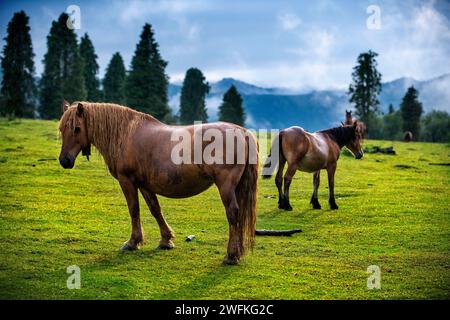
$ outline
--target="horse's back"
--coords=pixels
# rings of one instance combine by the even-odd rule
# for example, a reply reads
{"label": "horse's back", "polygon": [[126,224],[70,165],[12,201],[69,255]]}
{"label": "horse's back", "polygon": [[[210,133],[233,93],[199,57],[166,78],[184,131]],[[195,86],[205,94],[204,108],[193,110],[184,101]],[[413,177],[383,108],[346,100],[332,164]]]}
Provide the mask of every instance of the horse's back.
{"label": "horse's back", "polygon": [[280,131],[280,140],[282,153],[288,162],[289,163],[296,162],[306,153],[309,146],[307,135],[307,132],[302,128],[298,126],[291,126],[293,127],[286,128]]}
{"label": "horse's back", "polygon": [[[222,137],[223,141],[222,149],[226,151],[227,132],[244,138],[248,131],[244,128],[233,124],[222,122],[215,122],[194,126],[171,126],[165,125],[155,126],[149,125],[136,132],[128,149],[125,153],[128,155],[126,161],[130,171],[145,188],[154,193],[173,198],[189,197],[201,193],[210,187],[217,179],[219,175],[229,177],[241,175],[248,159],[247,145],[243,144],[244,159],[241,164],[227,164],[225,157],[218,163],[207,163],[205,154],[208,154],[206,147],[215,142],[217,136]],[[233,157],[238,151],[238,147],[236,142]],[[200,140],[195,141],[198,133]]]}
{"label": "horse's back", "polygon": [[323,168],[326,166],[330,153],[329,144],[325,137],[320,132],[310,133],[298,126],[294,126],[285,129],[280,132],[282,139],[281,139],[283,154],[288,162],[297,164],[300,171],[310,172],[314,172]]}

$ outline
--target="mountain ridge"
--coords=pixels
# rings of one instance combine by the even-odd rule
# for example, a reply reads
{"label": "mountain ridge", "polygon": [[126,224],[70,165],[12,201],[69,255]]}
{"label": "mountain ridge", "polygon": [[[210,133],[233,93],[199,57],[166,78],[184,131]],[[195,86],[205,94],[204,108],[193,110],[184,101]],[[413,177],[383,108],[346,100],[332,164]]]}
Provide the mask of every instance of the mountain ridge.
{"label": "mountain ridge", "polygon": [[[223,94],[234,84],[243,97],[247,118],[246,125],[253,128],[282,128],[294,125],[300,125],[311,132],[324,128],[338,125],[343,118],[345,109],[353,109],[349,103],[346,90],[312,90],[306,93],[302,93],[276,87],[262,87],[233,78],[224,78],[218,81],[210,83],[211,89],[206,101],[208,111],[209,121],[217,121],[217,113]],[[445,74],[426,80],[419,80],[409,77],[403,77],[382,83],[382,90],[380,96],[380,111],[386,112],[391,102],[396,110],[398,109],[407,88],[413,84],[419,91],[419,99],[422,103],[426,112],[436,109],[450,112],[450,74]],[[179,98],[182,85],[170,84],[169,89],[170,104],[174,111],[178,112]]]}

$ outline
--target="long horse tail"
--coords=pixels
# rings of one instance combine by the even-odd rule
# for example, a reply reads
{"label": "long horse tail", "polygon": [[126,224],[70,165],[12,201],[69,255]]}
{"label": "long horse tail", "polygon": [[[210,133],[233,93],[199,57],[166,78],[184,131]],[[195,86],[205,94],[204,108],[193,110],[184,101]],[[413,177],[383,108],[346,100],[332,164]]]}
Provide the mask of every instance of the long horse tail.
{"label": "long horse tail", "polygon": [[258,151],[258,144],[254,136],[250,133],[248,136],[247,146],[248,154],[244,171],[236,188],[237,201],[239,206],[238,213],[238,219],[237,228],[239,233],[239,237],[241,240],[239,246],[240,255],[244,254],[246,250],[253,248],[256,228],[256,214],[257,196],[258,170],[259,166]]}
{"label": "long horse tail", "polygon": [[[278,166],[280,157],[282,157],[282,135],[281,133],[274,137],[272,144],[270,152],[267,158],[263,167],[262,174],[263,179],[269,179],[271,178],[276,167]],[[278,153],[274,158],[273,155],[274,152]]]}

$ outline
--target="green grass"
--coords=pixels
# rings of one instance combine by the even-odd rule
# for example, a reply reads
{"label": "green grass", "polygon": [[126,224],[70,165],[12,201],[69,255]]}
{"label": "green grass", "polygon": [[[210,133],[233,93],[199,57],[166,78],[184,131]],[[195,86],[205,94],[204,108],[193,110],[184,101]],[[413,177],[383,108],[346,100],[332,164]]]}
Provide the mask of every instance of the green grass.
{"label": "green grass", "polygon": [[[159,199],[168,221],[176,233],[176,249],[169,251],[155,251],[160,231],[141,198],[141,214],[147,243],[141,250],[124,254],[117,251],[130,234],[130,223],[126,204],[117,182],[110,176],[98,155],[94,154],[90,162],[79,156],[74,170],[63,170],[57,162],[60,147],[56,121],[8,121],[1,119],[0,127],[0,298],[43,299],[411,299],[450,299],[450,226],[449,167],[430,163],[450,163],[450,145],[438,144],[367,141],[366,145],[394,146],[397,156],[368,154],[360,162],[344,154],[339,161],[336,179],[337,211],[328,211],[326,177],[324,171],[319,196],[323,210],[312,210],[309,203],[312,186],[312,175],[298,172],[291,186],[291,200],[294,210],[290,212],[277,210],[276,188],[273,180],[260,180],[257,228],[274,229],[302,228],[303,232],[287,238],[258,237],[253,251],[246,256],[238,266],[222,266],[221,261],[225,253],[228,233],[225,213],[215,187],[196,197],[185,199]],[[66,267],[77,264],[81,269],[81,290],[66,289]],[[378,265],[381,269],[381,290],[367,290],[368,265]],[[185,237],[191,234],[197,235],[193,242],[184,242]]]}

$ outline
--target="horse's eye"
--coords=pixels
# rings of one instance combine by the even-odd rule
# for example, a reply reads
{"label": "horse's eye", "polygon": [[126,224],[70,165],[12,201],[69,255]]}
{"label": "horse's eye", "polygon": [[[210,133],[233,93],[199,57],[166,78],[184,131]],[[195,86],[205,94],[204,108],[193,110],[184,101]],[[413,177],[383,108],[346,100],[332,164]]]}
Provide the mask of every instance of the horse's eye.
{"label": "horse's eye", "polygon": [[78,125],[76,128],[75,126],[74,133],[79,133],[80,132],[80,128]]}

